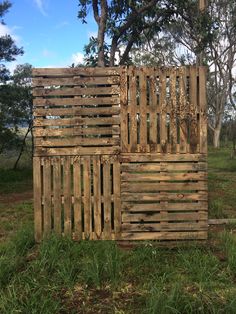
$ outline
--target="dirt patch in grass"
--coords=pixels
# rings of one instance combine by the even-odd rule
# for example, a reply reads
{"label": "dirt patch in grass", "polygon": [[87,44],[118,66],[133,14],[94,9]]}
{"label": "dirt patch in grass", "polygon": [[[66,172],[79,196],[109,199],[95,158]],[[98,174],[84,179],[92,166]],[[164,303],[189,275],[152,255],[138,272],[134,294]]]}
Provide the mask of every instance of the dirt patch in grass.
{"label": "dirt patch in grass", "polygon": [[17,203],[25,201],[28,201],[33,199],[33,191],[31,190],[27,191],[26,191],[19,193],[1,194],[0,197],[0,203],[3,204],[8,204]]}
{"label": "dirt patch in grass", "polygon": [[143,293],[130,283],[128,283],[118,290],[113,290],[109,285],[104,287],[100,289],[95,288],[95,289],[84,286],[76,285],[72,291],[64,289],[63,288],[59,296],[62,301],[63,307],[64,309],[60,312],[61,314],[72,313],[82,314],[107,313],[137,313],[139,308],[143,307],[144,297]]}

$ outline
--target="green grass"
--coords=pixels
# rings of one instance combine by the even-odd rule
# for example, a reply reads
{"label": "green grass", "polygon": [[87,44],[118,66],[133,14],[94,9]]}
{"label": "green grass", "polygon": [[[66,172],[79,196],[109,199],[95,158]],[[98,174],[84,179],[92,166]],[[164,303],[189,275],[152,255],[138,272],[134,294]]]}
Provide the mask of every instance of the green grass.
{"label": "green grass", "polygon": [[[35,245],[33,237],[33,212],[32,201],[0,205],[1,224],[0,229],[0,313],[113,313],[117,314],[130,313],[156,314],[183,313],[236,313],[236,244],[235,225],[230,225],[223,231],[211,232],[209,241],[205,244],[198,245],[193,243],[185,247],[177,247],[173,249],[157,247],[156,242],[148,242],[132,249],[126,250],[119,248],[115,242],[105,241],[84,241],[76,243],[66,238],[60,238],[53,236],[43,241],[40,245]],[[236,160],[230,160],[230,150],[226,148],[218,150],[209,149],[209,191],[210,217],[220,218],[229,217],[235,217],[236,197]],[[22,168],[18,171],[6,170],[0,170],[0,195],[4,193],[11,195],[32,189],[31,168]]]}
{"label": "green grass", "polygon": [[208,167],[209,173],[208,177],[209,181],[209,218],[236,218],[236,159],[230,159],[230,153],[231,151],[229,147],[226,147],[218,149],[209,148]]}
{"label": "green grass", "polygon": [[[218,236],[218,244],[214,246],[194,245],[175,249],[157,248],[154,241],[128,251],[121,250],[114,242],[105,241],[101,242],[84,241],[76,243],[66,238],[60,238],[53,236],[45,240],[38,246],[34,244],[32,234],[32,225],[21,231],[7,243],[0,246],[1,257],[0,262],[0,313],[7,313],[168,313],[236,313],[236,283],[236,237],[227,230]],[[220,260],[216,253],[219,249],[225,257],[225,261]]]}

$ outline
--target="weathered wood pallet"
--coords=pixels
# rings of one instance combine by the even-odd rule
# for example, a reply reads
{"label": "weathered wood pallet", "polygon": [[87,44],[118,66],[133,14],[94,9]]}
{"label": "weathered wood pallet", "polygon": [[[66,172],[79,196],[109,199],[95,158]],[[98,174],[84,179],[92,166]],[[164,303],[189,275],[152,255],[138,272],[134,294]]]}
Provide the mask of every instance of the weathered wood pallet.
{"label": "weathered wood pallet", "polygon": [[207,214],[207,126],[206,115],[205,68],[192,66],[176,68],[119,67],[107,68],[33,69],[34,97],[34,196],[35,218],[35,237],[37,242],[52,232],[72,236],[75,240],[86,239],[145,240],[202,240],[207,238],[208,219]]}

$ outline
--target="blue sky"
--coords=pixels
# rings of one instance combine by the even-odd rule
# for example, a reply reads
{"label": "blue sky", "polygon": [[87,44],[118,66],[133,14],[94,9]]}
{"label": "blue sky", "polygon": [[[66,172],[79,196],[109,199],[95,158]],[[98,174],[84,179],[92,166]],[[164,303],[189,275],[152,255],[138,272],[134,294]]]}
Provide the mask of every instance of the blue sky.
{"label": "blue sky", "polygon": [[16,41],[18,46],[23,46],[25,52],[22,57],[18,57],[17,61],[7,65],[13,70],[16,64],[21,64],[27,62],[31,64],[35,67],[65,67],[70,65],[74,62],[82,61],[83,47],[88,41],[90,36],[96,36],[96,32],[97,28],[92,16],[91,11],[86,24],[82,24],[77,17],[78,5],[78,0],[11,0],[13,6],[5,16],[6,27],[0,24],[0,35],[6,33],[10,33]]}

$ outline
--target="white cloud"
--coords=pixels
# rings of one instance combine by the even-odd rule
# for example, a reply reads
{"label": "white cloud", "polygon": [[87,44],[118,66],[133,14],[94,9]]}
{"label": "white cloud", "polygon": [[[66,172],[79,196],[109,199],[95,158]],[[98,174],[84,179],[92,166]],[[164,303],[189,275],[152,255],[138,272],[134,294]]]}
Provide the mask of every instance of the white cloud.
{"label": "white cloud", "polygon": [[55,55],[55,53],[54,52],[47,49],[43,49],[42,53],[43,57],[50,58],[50,57],[54,57]]}
{"label": "white cloud", "polygon": [[45,16],[47,16],[47,14],[44,8],[44,5],[43,0],[34,0],[34,1],[38,8],[41,13]]}
{"label": "white cloud", "polygon": [[56,30],[57,29],[63,28],[69,25],[70,23],[68,21],[64,21],[60,23],[55,26]]}
{"label": "white cloud", "polygon": [[21,40],[19,36],[17,36],[14,32],[15,28],[16,29],[18,28],[15,26],[11,28],[10,28],[7,26],[0,23],[0,36],[10,35],[15,42],[17,43],[15,44],[20,44],[20,40]]}
{"label": "white cloud", "polygon": [[73,63],[77,64],[79,63],[83,63],[84,61],[84,57],[83,53],[79,52],[75,53],[74,53],[71,58],[72,62]]}

